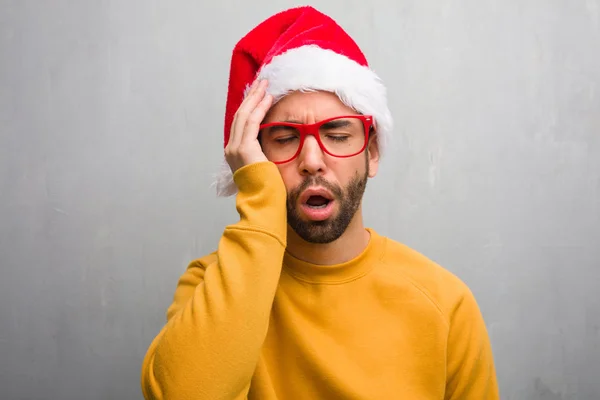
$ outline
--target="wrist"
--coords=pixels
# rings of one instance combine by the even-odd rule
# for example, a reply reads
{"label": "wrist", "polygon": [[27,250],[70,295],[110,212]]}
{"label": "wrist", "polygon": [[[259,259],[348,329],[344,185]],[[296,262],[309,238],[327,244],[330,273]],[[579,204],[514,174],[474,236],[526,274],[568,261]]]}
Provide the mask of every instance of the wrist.
{"label": "wrist", "polygon": [[287,228],[286,208],[287,192],[282,178],[276,165],[268,160],[244,166],[235,172],[233,176],[234,181],[238,188],[238,193],[236,199],[236,207],[241,218],[241,224],[260,228],[275,234],[284,241],[286,236]]}

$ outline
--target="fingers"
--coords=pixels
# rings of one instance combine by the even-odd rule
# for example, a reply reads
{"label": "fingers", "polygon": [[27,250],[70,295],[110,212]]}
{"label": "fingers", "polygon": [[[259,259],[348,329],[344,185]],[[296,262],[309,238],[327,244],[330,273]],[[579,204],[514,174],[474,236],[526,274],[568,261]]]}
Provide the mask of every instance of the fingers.
{"label": "fingers", "polygon": [[229,144],[236,145],[239,141],[240,137],[239,133],[241,133],[239,128],[240,124],[240,110],[244,104],[246,104],[256,91],[257,87],[258,87],[259,81],[255,80],[252,84],[248,93],[245,98],[240,105],[240,106],[234,115],[234,118],[231,125],[230,132]]}
{"label": "fingers", "polygon": [[252,141],[257,140],[260,128],[260,124],[264,119],[273,102],[273,97],[267,93],[263,97],[257,105],[249,116],[245,127],[243,136],[242,141]]}
{"label": "fingers", "polygon": [[264,97],[264,93],[267,86],[267,80],[255,81],[252,86],[246,98],[242,102],[235,115],[232,125],[230,135],[230,142],[234,147],[238,146],[244,135],[244,132],[248,119],[256,107]]}
{"label": "fingers", "polygon": [[233,172],[246,165],[261,161],[268,161],[257,138],[261,123],[267,113],[273,102],[273,97],[266,93],[267,81],[262,81],[253,83],[247,96],[242,102],[235,115],[232,124],[229,141],[225,149],[225,156]]}

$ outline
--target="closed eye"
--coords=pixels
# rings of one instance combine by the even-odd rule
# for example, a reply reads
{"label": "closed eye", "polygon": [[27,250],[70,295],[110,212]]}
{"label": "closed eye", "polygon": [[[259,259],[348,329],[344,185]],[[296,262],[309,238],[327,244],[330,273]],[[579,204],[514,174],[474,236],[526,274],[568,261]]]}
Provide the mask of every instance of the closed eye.
{"label": "closed eye", "polygon": [[335,142],[343,142],[348,140],[349,138],[348,136],[344,135],[329,135],[328,134],[327,139],[331,140]]}
{"label": "closed eye", "polygon": [[263,132],[265,135],[265,139],[267,139],[278,144],[286,144],[290,143],[299,138],[300,135],[297,128],[287,125],[275,125],[264,129]]}
{"label": "closed eye", "polygon": [[285,137],[279,137],[274,139],[277,143],[282,144],[290,143],[291,142],[299,138],[296,136],[287,136]]}

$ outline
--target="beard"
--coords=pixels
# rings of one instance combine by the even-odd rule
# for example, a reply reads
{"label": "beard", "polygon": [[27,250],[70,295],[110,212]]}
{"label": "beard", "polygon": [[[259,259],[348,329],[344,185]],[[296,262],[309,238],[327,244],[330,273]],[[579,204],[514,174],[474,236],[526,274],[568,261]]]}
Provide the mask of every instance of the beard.
{"label": "beard", "polygon": [[[346,230],[361,204],[362,198],[366,188],[369,171],[367,162],[367,170],[363,176],[357,172],[350,182],[342,189],[340,186],[332,184],[320,176],[310,176],[299,186],[290,192],[287,197],[287,219],[290,226],[305,242],[323,244],[330,243],[338,239]],[[338,213],[329,219],[321,221],[306,221],[302,219],[298,210],[298,199],[302,192],[308,188],[317,185],[322,186],[330,191],[339,205]]]}

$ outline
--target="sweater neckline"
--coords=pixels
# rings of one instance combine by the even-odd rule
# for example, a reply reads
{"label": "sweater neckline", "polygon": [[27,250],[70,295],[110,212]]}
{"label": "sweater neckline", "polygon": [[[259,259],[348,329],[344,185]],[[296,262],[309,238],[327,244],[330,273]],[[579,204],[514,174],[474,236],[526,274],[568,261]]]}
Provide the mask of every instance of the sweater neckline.
{"label": "sweater neckline", "polygon": [[308,283],[323,284],[338,284],[348,282],[356,279],[368,273],[383,256],[385,245],[385,237],[378,235],[372,228],[365,228],[370,234],[369,242],[366,247],[359,255],[352,259],[342,263],[330,265],[324,265],[314,264],[300,260],[286,251],[284,255],[283,266],[285,271],[297,279]]}

